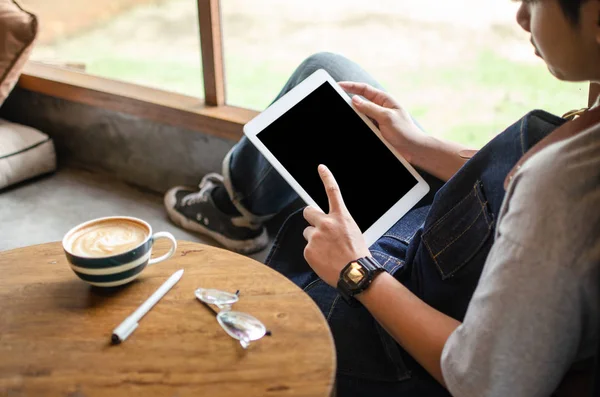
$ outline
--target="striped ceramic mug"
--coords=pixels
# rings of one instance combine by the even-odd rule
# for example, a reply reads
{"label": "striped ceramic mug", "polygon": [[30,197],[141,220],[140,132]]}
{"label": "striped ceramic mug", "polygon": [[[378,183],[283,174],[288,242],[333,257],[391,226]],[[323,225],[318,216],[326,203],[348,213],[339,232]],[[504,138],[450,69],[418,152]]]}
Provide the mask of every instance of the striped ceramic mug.
{"label": "striped ceramic mug", "polygon": [[[121,216],[94,219],[81,224],[71,229],[64,237],[62,242],[64,251],[71,267],[78,277],[93,285],[103,287],[112,287],[125,284],[134,280],[148,266],[169,259],[178,247],[174,236],[166,231],[153,234],[151,226],[146,222],[137,218]],[[152,247],[155,240],[162,238],[170,240],[171,247],[168,253],[158,258],[151,259]]]}

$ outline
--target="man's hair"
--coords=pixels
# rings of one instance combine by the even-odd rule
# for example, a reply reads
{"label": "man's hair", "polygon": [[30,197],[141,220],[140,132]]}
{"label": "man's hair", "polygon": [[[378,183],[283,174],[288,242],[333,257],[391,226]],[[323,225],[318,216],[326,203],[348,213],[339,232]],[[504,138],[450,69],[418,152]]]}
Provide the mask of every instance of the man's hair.
{"label": "man's hair", "polygon": [[576,24],[579,22],[580,10],[582,4],[588,0],[558,0],[561,7],[567,18],[571,20],[572,22]]}

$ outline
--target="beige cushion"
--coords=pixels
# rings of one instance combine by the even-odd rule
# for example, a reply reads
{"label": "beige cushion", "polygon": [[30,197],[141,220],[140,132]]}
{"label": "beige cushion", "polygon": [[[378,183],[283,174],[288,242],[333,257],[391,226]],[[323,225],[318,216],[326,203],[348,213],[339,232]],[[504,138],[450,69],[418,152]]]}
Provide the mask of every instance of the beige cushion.
{"label": "beige cushion", "polygon": [[56,159],[54,147],[52,140],[45,134],[31,127],[13,123],[0,119],[0,189],[36,176],[54,171],[56,168]]}
{"label": "beige cushion", "polygon": [[17,81],[25,64],[28,59],[33,48],[33,43],[37,35],[38,29],[37,18],[32,14],[22,9],[18,4],[11,0],[0,0],[0,104],[1,106],[13,88]]}

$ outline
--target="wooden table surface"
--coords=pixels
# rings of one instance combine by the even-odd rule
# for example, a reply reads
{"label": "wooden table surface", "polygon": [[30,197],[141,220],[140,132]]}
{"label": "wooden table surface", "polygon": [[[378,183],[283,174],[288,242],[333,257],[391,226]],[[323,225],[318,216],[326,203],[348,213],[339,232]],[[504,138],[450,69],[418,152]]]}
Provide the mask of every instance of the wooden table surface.
{"label": "wooden table surface", "polygon": [[[176,254],[169,260],[147,268],[137,280],[124,287],[105,289],[90,286],[79,279],[69,267],[59,242],[0,252],[0,396],[63,396],[76,397],[111,396],[329,396],[332,390],[336,365],[334,343],[325,319],[310,297],[283,276],[254,260],[222,249],[181,240]],[[220,327],[213,312],[194,297],[196,287],[213,288],[234,292],[240,290],[240,301],[234,305],[234,310],[250,313],[266,324],[273,334],[253,343],[246,351]],[[139,327],[123,344],[110,345],[111,332],[174,272],[181,268],[186,269],[183,277],[139,323]],[[153,256],[166,252],[168,244],[157,242]]]}

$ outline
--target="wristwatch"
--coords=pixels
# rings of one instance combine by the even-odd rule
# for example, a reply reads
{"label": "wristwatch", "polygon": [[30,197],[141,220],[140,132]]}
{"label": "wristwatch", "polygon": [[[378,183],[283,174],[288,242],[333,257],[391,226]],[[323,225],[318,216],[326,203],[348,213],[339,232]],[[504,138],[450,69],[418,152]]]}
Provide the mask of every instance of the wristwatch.
{"label": "wristwatch", "polygon": [[373,258],[369,256],[360,258],[347,264],[340,273],[340,277],[337,284],[337,288],[341,296],[350,305],[355,307],[358,303],[354,297],[354,296],[366,290],[377,275],[386,270]]}

